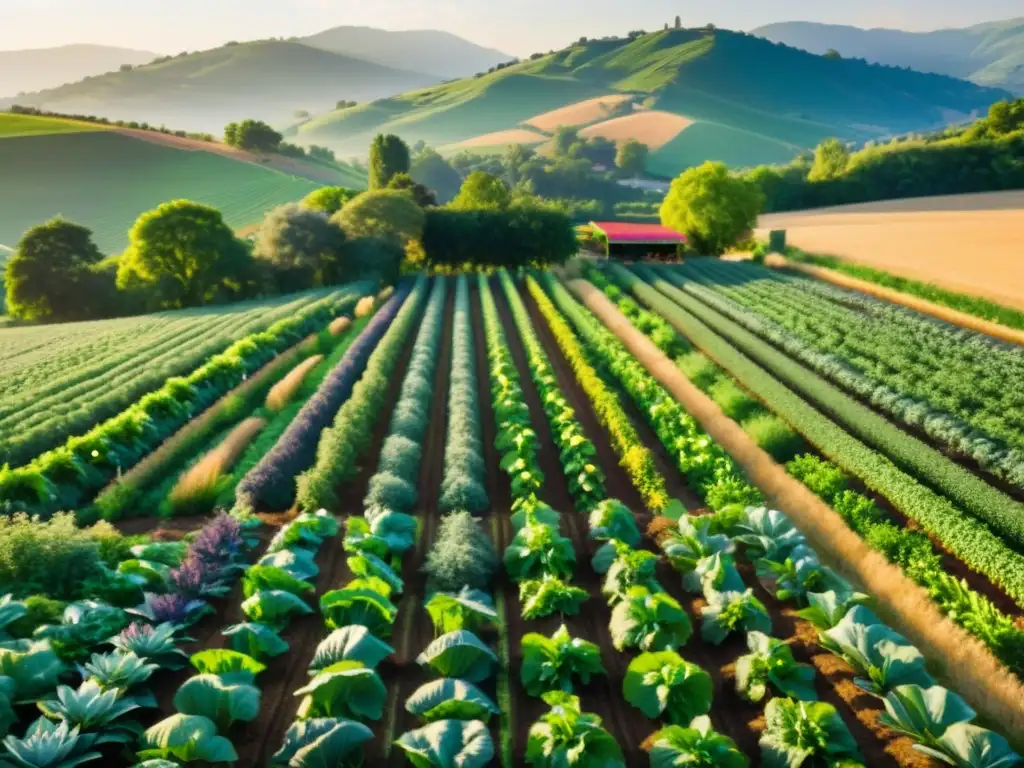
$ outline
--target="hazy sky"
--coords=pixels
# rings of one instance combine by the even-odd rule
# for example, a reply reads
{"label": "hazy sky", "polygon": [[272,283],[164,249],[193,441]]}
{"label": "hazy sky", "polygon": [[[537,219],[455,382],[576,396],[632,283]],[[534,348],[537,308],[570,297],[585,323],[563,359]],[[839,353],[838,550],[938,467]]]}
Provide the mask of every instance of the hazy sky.
{"label": "hazy sky", "polygon": [[623,33],[636,28],[655,29],[679,13],[687,27],[710,23],[743,31],[773,21],[800,20],[925,30],[1024,16],[1024,0],[784,0],[0,0],[0,50],[52,46],[76,42],[110,44],[168,53],[214,47],[228,41],[309,34],[337,25],[365,25],[391,29],[429,28],[446,30],[518,56],[562,46],[581,35],[598,36]]}

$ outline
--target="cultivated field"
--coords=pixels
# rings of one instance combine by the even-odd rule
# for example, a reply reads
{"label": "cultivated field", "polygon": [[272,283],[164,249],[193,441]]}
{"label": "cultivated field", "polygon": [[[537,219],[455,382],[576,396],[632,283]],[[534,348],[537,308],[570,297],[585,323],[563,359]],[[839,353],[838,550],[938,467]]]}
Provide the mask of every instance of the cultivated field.
{"label": "cultivated field", "polygon": [[523,128],[516,128],[482,135],[445,147],[445,151],[451,150],[474,149],[493,147],[502,147],[513,144],[536,145],[547,141],[548,137],[540,133]]}
{"label": "cultivated field", "polygon": [[[34,703],[48,720],[81,725],[82,753],[94,742],[96,764],[127,767],[138,757],[245,765],[344,764],[491,767],[568,765],[570,752],[596,766],[790,764],[779,753],[885,768],[939,765],[916,747],[961,767],[1012,766],[1024,726],[1020,615],[1024,600],[1020,476],[1008,447],[1020,444],[1019,352],[869,299],[743,264],[701,263],[679,267],[587,268],[573,281],[550,273],[408,277],[377,299],[375,284],[352,284],[281,307],[280,320],[174,378],[80,439],[0,474],[0,505],[43,515],[74,508],[79,526],[108,519],[121,530],[75,528],[75,518],[0,524],[0,628],[16,639],[0,643],[8,679],[0,699]],[[178,327],[213,327],[219,316],[194,313],[67,327],[59,344],[18,343],[18,358],[83,370],[88,357],[134,360],[143,350],[124,349],[130,323],[156,347]],[[10,751],[39,713],[20,705],[1,721]],[[101,714],[85,721],[72,704],[115,689]],[[39,598],[94,601],[63,616]]]}
{"label": "cultivated field", "polygon": [[586,100],[539,115],[524,121],[524,125],[535,128],[543,132],[550,134],[562,126],[581,126],[603,120],[622,103],[633,98],[630,94],[611,94]]}
{"label": "cultivated field", "polygon": [[786,229],[788,243],[810,252],[834,255],[901,275],[977,295],[1011,306],[1024,307],[1024,273],[1019,255],[1024,251],[1024,232],[1019,224],[1024,212],[1024,192],[996,193],[914,199],[856,205],[802,212],[775,214],[762,217],[760,225],[764,230]]}
{"label": "cultivated field", "polygon": [[633,139],[645,144],[653,150],[660,149],[694,123],[681,115],[657,111],[646,111],[593,124],[580,131],[580,136],[587,139],[599,136],[617,142]]}

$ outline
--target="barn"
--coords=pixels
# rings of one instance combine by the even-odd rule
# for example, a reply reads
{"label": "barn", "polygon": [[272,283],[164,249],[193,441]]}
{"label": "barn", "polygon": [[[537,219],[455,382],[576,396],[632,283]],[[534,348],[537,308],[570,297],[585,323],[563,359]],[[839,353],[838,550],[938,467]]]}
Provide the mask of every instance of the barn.
{"label": "barn", "polygon": [[613,259],[627,261],[658,260],[675,260],[686,245],[686,237],[680,233],[657,224],[650,224],[615,222],[590,222],[590,228],[594,233],[604,256]]}

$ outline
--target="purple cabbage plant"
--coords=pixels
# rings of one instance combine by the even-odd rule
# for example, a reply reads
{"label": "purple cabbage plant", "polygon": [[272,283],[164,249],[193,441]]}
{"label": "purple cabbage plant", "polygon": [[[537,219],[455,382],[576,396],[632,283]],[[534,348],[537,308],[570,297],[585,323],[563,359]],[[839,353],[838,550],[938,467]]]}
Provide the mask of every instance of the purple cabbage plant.
{"label": "purple cabbage plant", "polygon": [[323,430],[331,425],[337,412],[348,398],[361,375],[371,354],[412,290],[413,282],[408,280],[392,296],[368,323],[315,393],[306,403],[274,446],[240,482],[236,492],[236,503],[243,508],[282,511],[294,504],[296,494],[295,478],[314,463],[320,436]]}
{"label": "purple cabbage plant", "polygon": [[146,593],[142,604],[132,609],[128,609],[128,613],[140,616],[155,624],[169,623],[177,627],[186,627],[194,623],[205,614],[213,611],[212,607],[202,599],[190,598],[182,594],[171,593],[162,595],[151,593]]}

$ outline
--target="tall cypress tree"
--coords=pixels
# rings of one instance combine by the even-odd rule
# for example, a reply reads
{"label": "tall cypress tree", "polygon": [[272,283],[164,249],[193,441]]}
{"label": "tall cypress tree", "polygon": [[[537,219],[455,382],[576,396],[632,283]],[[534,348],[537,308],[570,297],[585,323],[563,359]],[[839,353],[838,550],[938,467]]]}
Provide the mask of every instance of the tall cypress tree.
{"label": "tall cypress tree", "polygon": [[401,173],[410,173],[410,155],[409,148],[401,138],[392,134],[379,134],[374,139],[370,149],[369,168],[369,189],[373,190],[386,188],[395,175]]}

